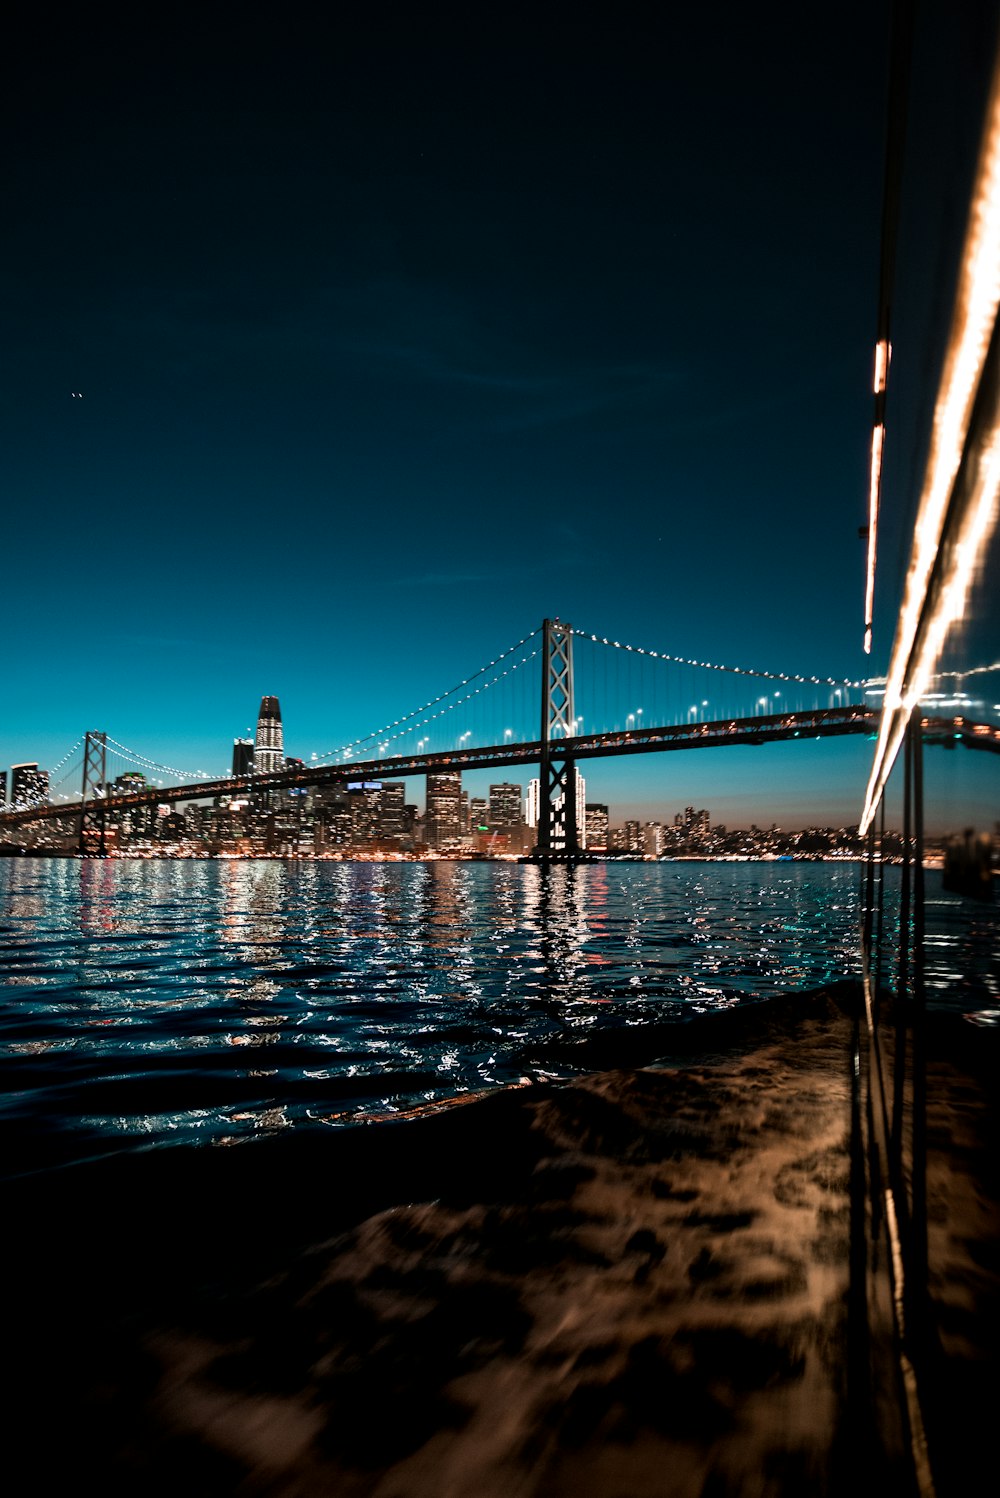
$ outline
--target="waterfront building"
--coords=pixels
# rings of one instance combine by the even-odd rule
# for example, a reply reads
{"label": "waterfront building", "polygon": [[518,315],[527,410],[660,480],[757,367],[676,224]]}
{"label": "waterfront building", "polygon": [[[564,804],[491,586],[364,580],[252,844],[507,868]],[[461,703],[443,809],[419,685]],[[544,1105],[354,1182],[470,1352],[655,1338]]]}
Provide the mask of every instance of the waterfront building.
{"label": "waterfront building", "polygon": [[378,819],[378,837],[401,844],[407,833],[407,826],[404,782],[382,782]]}
{"label": "waterfront building", "polygon": [[7,771],[0,771],[0,807],[6,803],[7,795]]}
{"label": "waterfront building", "polygon": [[[581,850],[587,846],[587,834],[585,792],[585,780],[580,771],[575,769],[577,841]],[[540,783],[538,778],[532,778],[528,784],[526,797],[524,823],[528,828],[538,827],[540,799]],[[563,797],[556,798],[556,807],[560,805]]]}
{"label": "waterfront building", "polygon": [[[705,809],[697,810],[689,805],[685,809],[681,823],[687,838],[692,839],[700,839],[708,837],[710,830],[710,812]],[[675,826],[681,820],[678,816],[675,820]]]}
{"label": "waterfront building", "polygon": [[351,842],[351,812],[347,790],[342,786],[327,786],[318,790],[314,804],[317,826],[321,831],[320,842],[329,847],[343,847]]}
{"label": "waterfront building", "polygon": [[232,773],[233,777],[251,775],[254,769],[254,756],[255,744],[253,738],[236,738],[233,742],[232,765]]}
{"label": "waterfront building", "polygon": [[489,786],[488,825],[496,830],[507,831],[519,827],[523,821],[522,812],[522,791],[519,784],[505,782]]}
{"label": "waterfront building", "polygon": [[624,824],[622,829],[623,839],[623,851],[630,853],[645,853],[645,839],[642,824],[637,820],[627,820]]}
{"label": "waterfront building", "polygon": [[580,849],[585,849],[588,845],[586,819],[586,805],[585,798],[586,792],[585,779],[577,767],[575,773],[577,842]]}
{"label": "waterfront building", "polygon": [[11,803],[15,809],[22,809],[45,802],[48,798],[49,784],[49,775],[47,771],[39,770],[37,763],[33,762],[12,766],[10,771],[11,779]]}
{"label": "waterfront building", "polygon": [[350,843],[356,847],[373,843],[379,836],[383,786],[380,781],[349,782],[347,792],[350,820]]}
{"label": "waterfront building", "polygon": [[279,702],[277,696],[264,696],[261,701],[257,724],[254,751],[254,772],[260,776],[280,771],[284,766],[283,728]]}
{"label": "waterfront building", "polygon": [[585,803],[586,847],[596,851],[606,851],[608,847],[609,817],[609,809],[606,804],[598,803]]}
{"label": "waterfront building", "polygon": [[128,771],[118,775],[110,787],[111,794],[120,794],[141,793],[150,788],[147,778],[141,771]]}
{"label": "waterfront building", "polygon": [[461,805],[462,795],[460,771],[443,771],[428,774],[426,778],[426,801],[425,824],[427,840],[431,847],[437,848],[459,839],[462,831],[461,816]]}
{"label": "waterfront building", "polygon": [[[473,797],[470,801],[469,811],[470,823],[470,830],[473,835],[488,829],[490,820],[489,803],[485,797]],[[520,791],[518,787],[518,811],[520,814]]]}

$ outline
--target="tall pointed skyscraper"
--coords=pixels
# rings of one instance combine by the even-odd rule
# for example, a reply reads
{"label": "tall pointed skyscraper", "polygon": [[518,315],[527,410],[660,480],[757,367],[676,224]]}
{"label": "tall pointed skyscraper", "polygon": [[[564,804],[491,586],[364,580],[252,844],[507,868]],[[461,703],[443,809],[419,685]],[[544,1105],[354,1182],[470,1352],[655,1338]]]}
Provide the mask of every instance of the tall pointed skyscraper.
{"label": "tall pointed skyscraper", "polygon": [[264,696],[261,701],[256,731],[254,755],[254,771],[257,775],[274,773],[284,768],[283,732],[280,708],[278,698],[274,696]]}

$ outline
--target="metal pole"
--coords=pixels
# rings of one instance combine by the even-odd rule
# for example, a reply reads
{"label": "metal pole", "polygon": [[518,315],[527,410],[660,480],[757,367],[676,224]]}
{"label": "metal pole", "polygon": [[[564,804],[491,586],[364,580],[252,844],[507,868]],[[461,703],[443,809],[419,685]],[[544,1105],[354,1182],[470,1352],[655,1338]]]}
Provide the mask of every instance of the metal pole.
{"label": "metal pole", "polygon": [[871,926],[873,926],[874,902],[874,817],[868,826],[868,845],[865,851],[864,900],[864,937],[865,959],[871,964]]}
{"label": "metal pole", "polygon": [[911,1193],[912,1203],[910,1240],[911,1264],[907,1279],[910,1296],[910,1324],[921,1330],[927,1290],[928,1257],[926,1203],[926,1010],[924,946],[925,936],[925,911],[922,722],[918,705],[913,723],[913,797],[914,847],[913,954],[912,1050],[912,1128]]}
{"label": "metal pole", "polygon": [[885,869],[884,857],[885,845],[885,794],[881,798],[878,842],[879,846],[877,912],[875,931],[873,975],[873,992],[877,1018],[880,1007],[881,962],[884,920],[884,891]]}
{"label": "metal pole", "polygon": [[909,970],[909,948],[911,937],[911,812],[913,769],[913,720],[911,715],[904,742],[903,838],[898,947],[898,971],[895,1008],[891,1153],[892,1169],[898,1199],[903,1199],[899,1188],[902,1178],[903,1117],[905,1097]]}

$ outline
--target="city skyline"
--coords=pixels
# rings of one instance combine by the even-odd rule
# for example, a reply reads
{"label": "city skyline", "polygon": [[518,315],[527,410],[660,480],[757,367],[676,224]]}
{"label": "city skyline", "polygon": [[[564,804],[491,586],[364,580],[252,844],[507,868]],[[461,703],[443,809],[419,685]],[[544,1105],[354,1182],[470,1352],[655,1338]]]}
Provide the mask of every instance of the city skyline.
{"label": "city skyline", "polygon": [[[375,15],[278,17],[179,28],[153,49],[106,17],[67,17],[56,35],[18,31],[10,103],[19,137],[10,175],[2,385],[5,598],[19,638],[6,660],[0,761],[52,765],[86,729],[103,729],[155,761],[221,774],[263,691],[278,693],[304,758],[399,717],[550,616],[688,657],[855,680],[885,669],[899,590],[892,568],[905,527],[912,432],[892,427],[886,454],[886,524],[873,656],[862,654],[863,551],[881,207],[888,5],[851,1],[829,19],[822,48],[802,67],[800,32],[782,11],[602,19],[421,17],[392,4]],[[857,818],[867,769],[853,749],[816,748],[812,760],[785,750],[736,751],[708,767],[704,801],[787,822]],[[917,409],[916,349],[958,210],[930,217],[921,202],[897,282],[895,387]],[[922,31],[949,100],[948,145],[979,111],[967,35]],[[620,763],[600,792],[641,813],[661,804],[667,767]],[[952,190],[951,162],[931,118],[921,137],[921,183]]]}
{"label": "city skyline", "polygon": [[[273,767],[256,779],[251,764],[246,783],[229,793],[162,802],[145,773],[130,769],[96,786],[103,807],[84,832],[75,825],[72,804],[63,807],[69,823],[60,818],[10,828],[8,851],[31,851],[48,854],[86,851],[141,858],[289,856],[355,858],[394,856],[522,857],[537,853],[542,815],[539,779],[491,781],[486,796],[471,795],[458,769],[426,773],[424,806],[408,801],[405,781],[345,777],[304,786],[293,781],[275,787]],[[699,857],[858,856],[862,845],[856,828],[786,830],[776,826],[725,827],[707,809],[691,806],[652,820],[621,816],[614,807],[591,800],[583,774],[575,770],[577,844],[583,856]],[[21,810],[47,801],[47,776],[34,765],[20,765],[12,773],[11,810]],[[279,711],[273,699],[263,699],[261,718],[273,722]],[[304,762],[285,756],[282,768],[295,774]],[[274,752],[267,729],[263,751],[269,765]],[[247,747],[247,741],[235,740],[234,753]],[[0,804],[6,796],[4,778],[0,777]]]}

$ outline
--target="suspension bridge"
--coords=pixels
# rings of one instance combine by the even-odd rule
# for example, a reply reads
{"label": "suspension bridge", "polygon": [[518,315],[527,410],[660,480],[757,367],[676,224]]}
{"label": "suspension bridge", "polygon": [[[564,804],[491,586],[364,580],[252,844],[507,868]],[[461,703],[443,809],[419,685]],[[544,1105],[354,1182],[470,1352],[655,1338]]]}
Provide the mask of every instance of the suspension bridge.
{"label": "suspension bridge", "polygon": [[[88,731],[61,760],[52,775],[69,767],[52,789],[83,769],[78,800],[50,799],[0,813],[0,834],[37,821],[72,819],[81,850],[89,846],[108,813],[153,804],[239,796],[265,797],[268,792],[457,771],[538,766],[540,795],[536,853],[542,857],[577,857],[576,764],[580,760],[876,733],[880,716],[881,683],[758,670],[701,661],[602,637],[551,618],[454,687],[356,740],[271,773],[216,776],[183,771],[133,751],[104,732]],[[970,694],[970,679],[1000,671],[1000,664],[954,675],[949,688],[927,695],[924,739],[1000,752],[1000,706]],[[108,785],[109,763],[174,777],[172,781],[125,787]]]}

